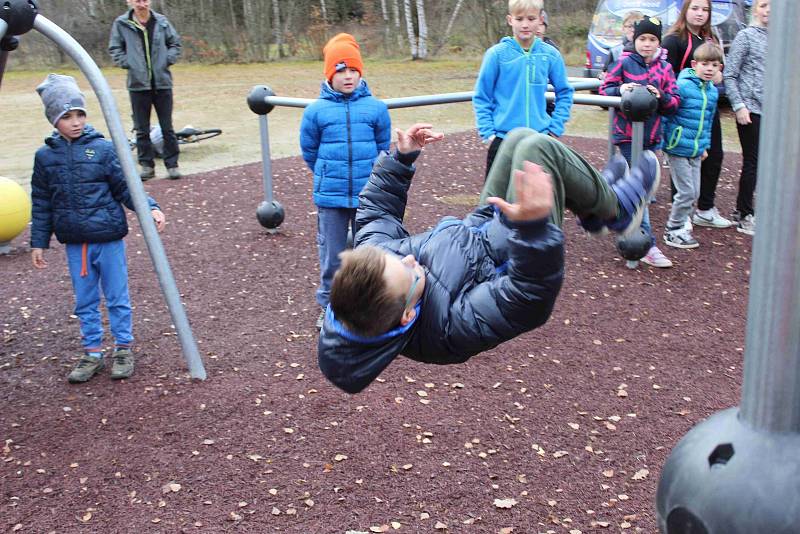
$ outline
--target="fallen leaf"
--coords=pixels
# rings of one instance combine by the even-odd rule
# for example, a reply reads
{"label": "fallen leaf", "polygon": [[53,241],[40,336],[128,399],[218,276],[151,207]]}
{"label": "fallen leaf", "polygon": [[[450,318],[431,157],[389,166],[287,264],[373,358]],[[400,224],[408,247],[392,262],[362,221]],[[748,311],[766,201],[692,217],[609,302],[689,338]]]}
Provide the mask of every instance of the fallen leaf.
{"label": "fallen leaf", "polygon": [[448,527],[445,523],[441,522],[437,522],[434,527],[437,530],[446,530],[449,528]]}
{"label": "fallen leaf", "polygon": [[561,450],[553,453],[553,457],[556,458],[560,458],[569,454],[568,451]]}
{"label": "fallen leaf", "polygon": [[162,486],[162,493],[164,494],[172,492],[175,493],[181,490],[182,486],[180,484],[172,482]]}
{"label": "fallen leaf", "polygon": [[507,509],[511,508],[517,504],[516,500],[512,498],[506,499],[494,499],[494,506],[498,508]]}
{"label": "fallen leaf", "polygon": [[645,469],[640,469],[633,475],[632,479],[635,480],[642,480],[646,478],[649,474],[649,470]]}
{"label": "fallen leaf", "polygon": [[388,531],[390,527],[389,526],[384,524],[385,525],[375,526],[371,526],[369,530],[374,533],[384,533]]}
{"label": "fallen leaf", "polygon": [[349,458],[347,456],[343,454],[336,454],[334,458],[334,459],[336,462],[340,462]]}
{"label": "fallen leaf", "polygon": [[607,469],[609,470],[604,470],[602,473],[604,477],[609,478],[613,477],[614,475],[614,470],[612,469]]}

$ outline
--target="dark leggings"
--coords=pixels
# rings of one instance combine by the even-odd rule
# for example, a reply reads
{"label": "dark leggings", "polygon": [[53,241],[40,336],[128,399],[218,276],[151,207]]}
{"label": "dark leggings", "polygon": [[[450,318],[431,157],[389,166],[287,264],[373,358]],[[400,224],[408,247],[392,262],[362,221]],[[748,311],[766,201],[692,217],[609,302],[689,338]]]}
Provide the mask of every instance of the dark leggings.
{"label": "dark leggings", "polygon": [[[702,161],[701,168],[701,173],[700,194],[697,203],[697,210],[709,210],[715,206],[715,196],[722,165],[724,155],[722,145],[722,136],[719,110],[717,110],[712,121],[711,139],[711,143],[708,149],[708,157]],[[676,191],[674,184],[671,183],[671,188],[672,198],[674,198]]]}
{"label": "dark leggings", "polygon": [[503,139],[498,136],[496,136],[491,142],[488,149],[487,156],[487,160],[485,174],[485,181],[487,179],[498,150],[503,140]]}
{"label": "dark leggings", "polygon": [[737,129],[742,149],[743,161],[740,177],[736,208],[742,217],[754,214],[754,208],[753,201],[757,178],[760,125],[760,114],[750,113],[752,123],[748,125],[741,125],[737,123]]}

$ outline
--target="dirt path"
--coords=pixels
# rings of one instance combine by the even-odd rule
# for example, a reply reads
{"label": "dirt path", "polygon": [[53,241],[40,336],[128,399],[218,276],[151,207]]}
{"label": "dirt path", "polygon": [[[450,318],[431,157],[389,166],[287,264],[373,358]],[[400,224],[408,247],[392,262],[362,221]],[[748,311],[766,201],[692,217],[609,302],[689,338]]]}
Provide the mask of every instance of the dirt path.
{"label": "dirt path", "polygon": [[[310,179],[299,158],[274,161],[276,198],[286,206],[287,218],[278,235],[266,235],[253,213],[262,196],[258,164],[190,176],[178,182],[150,181],[146,188],[162,204],[171,222],[163,238],[210,376],[206,383],[191,383],[135,221],[128,242],[138,359],[137,373],[128,381],[113,384],[106,373],[81,386],[70,386],[64,379],[78,352],[77,321],[71,315],[71,289],[60,244],[49,251],[50,270],[33,273],[26,249],[0,259],[0,313],[3,335],[0,345],[0,529],[11,532],[258,532],[343,533],[347,531],[516,533],[655,532],[654,496],[661,465],[678,439],[703,417],[739,401],[751,239],[730,230],[697,229],[699,250],[669,252],[677,266],[669,270],[625,270],[609,239],[589,240],[567,219],[567,277],[550,323],[459,366],[425,366],[400,357],[365,393],[350,397],[329,386],[316,367],[315,305],[313,294],[318,275],[315,242],[315,211],[310,199]],[[472,133],[455,135],[423,156],[411,195],[408,225],[417,232],[435,223],[441,215],[467,212],[462,200],[478,194],[482,175],[484,150]],[[719,206],[725,214],[733,204],[738,156],[728,154],[719,192]],[[602,141],[573,138],[568,141],[598,165],[606,152]],[[651,211],[655,228],[663,228],[669,192],[665,182]]]}

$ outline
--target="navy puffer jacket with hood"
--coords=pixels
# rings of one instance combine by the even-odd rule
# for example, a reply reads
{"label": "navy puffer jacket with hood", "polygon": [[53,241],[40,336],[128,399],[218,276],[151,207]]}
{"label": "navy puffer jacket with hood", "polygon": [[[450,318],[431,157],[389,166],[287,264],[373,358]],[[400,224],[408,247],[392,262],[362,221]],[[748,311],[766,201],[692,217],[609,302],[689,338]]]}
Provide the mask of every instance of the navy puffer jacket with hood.
{"label": "navy puffer jacket with hood", "polygon": [[[128,188],[112,143],[104,138],[102,134],[87,125],[80,137],[70,142],[56,132],[45,140],[45,145],[36,152],[31,184],[32,212],[31,248],[48,248],[52,233],[62,243],[95,243],[115,241],[128,235],[128,227],[123,205],[132,210],[133,205]],[[159,209],[154,200],[148,197],[151,209]]]}
{"label": "navy puffer jacket with hood", "polygon": [[330,381],[351,394],[364,389],[400,354],[421,362],[439,364],[461,363],[473,356],[545,323],[549,317],[563,280],[563,234],[558,227],[544,220],[522,223],[508,221],[490,206],[480,207],[463,220],[446,216],[432,231],[410,236],[402,224],[409,188],[414,170],[385,153],[377,159],[370,180],[360,195],[355,246],[375,245],[402,256],[413,254],[425,270],[426,281],[416,317],[409,324],[368,340],[348,331],[328,307],[318,346],[318,359],[321,370]]}

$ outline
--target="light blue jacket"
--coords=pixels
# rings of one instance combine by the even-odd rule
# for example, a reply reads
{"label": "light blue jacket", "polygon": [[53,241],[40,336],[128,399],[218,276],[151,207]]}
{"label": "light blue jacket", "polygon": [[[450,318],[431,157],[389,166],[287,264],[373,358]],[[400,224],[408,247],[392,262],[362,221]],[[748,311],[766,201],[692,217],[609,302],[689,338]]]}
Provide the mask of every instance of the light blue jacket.
{"label": "light blue jacket", "polygon": [[700,157],[710,147],[712,122],[716,110],[718,98],[718,91],[713,83],[701,80],[693,69],[685,68],[679,75],[677,83],[680,100],[680,105],[676,114],[665,118],[665,152],[675,156],[690,158]]}
{"label": "light blue jacket", "polygon": [[304,160],[313,173],[313,200],[318,207],[333,208],[357,208],[358,196],[370,176],[373,164],[380,151],[389,150],[391,134],[391,123],[387,107],[384,103],[372,96],[363,78],[358,87],[349,95],[334,91],[327,81],[322,83],[319,99],[305,109],[301,123],[300,143]]}
{"label": "light blue jacket", "polygon": [[[484,141],[493,135],[503,138],[508,132],[517,127],[528,127],[543,133],[551,133],[558,136],[563,135],[565,124],[569,119],[574,90],[568,82],[563,58],[554,47],[537,39],[527,53],[514,38],[504,37],[500,42],[487,50],[475,85],[473,102],[479,134]],[[548,83],[552,83],[556,95],[555,106],[552,117],[547,114],[545,94]]]}

